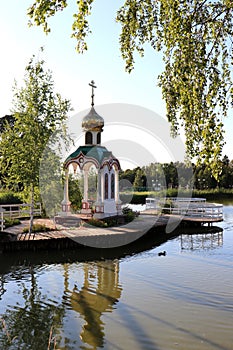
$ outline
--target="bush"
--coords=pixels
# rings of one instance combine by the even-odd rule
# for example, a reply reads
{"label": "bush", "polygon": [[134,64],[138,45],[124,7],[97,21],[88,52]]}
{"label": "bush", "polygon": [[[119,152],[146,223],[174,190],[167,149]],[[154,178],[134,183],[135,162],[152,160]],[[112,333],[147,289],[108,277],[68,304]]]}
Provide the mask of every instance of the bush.
{"label": "bush", "polygon": [[4,221],[5,219],[4,226],[5,224],[5,228],[20,224],[20,220],[18,219],[13,219],[5,218]]}
{"label": "bush", "polygon": [[[47,232],[55,230],[51,228],[41,224],[34,224],[32,228],[32,232],[34,233],[39,232]],[[29,231],[29,227],[25,227],[23,230],[23,233],[28,233]]]}
{"label": "bush", "polygon": [[22,200],[20,199],[20,195],[16,193],[11,192],[13,191],[10,191],[6,192],[0,192],[0,205],[7,204],[18,204],[22,203]]}
{"label": "bush", "polygon": [[147,192],[134,192],[133,194],[131,193],[120,193],[120,200],[121,200],[123,204],[129,203],[134,204],[145,204],[145,199],[148,197],[149,193]]}
{"label": "bush", "polygon": [[94,218],[90,218],[92,219],[88,220],[88,224],[93,225],[91,226],[102,227],[107,227],[108,225],[107,223],[101,220],[96,219]]}
{"label": "bush", "polygon": [[233,189],[215,188],[217,189],[195,190],[193,192],[193,197],[202,197],[207,199],[208,200],[219,200],[228,199],[232,199],[233,193]]}
{"label": "bush", "polygon": [[195,189],[191,190],[182,189],[170,188],[166,189],[156,192],[139,192],[129,193],[125,192],[120,194],[120,198],[123,204],[129,203],[134,204],[145,204],[146,197],[159,197],[164,198],[177,197],[179,192],[179,197],[190,197],[205,198],[210,201],[210,200],[215,201],[227,199],[232,199],[233,195],[233,189],[229,189],[219,188],[213,189],[197,190]]}
{"label": "bush", "polygon": [[135,212],[131,209],[128,207],[124,207],[122,210],[123,214],[125,218],[125,222],[128,223],[132,221],[133,221],[136,216],[136,212]]}

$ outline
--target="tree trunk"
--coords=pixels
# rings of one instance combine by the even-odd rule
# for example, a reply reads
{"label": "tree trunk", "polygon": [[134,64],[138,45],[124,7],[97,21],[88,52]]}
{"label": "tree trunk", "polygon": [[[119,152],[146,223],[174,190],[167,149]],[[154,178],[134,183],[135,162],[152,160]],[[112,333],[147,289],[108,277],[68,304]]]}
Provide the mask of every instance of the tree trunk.
{"label": "tree trunk", "polygon": [[29,231],[29,239],[32,233],[33,226],[34,214],[34,186],[35,185],[31,184],[31,196],[30,211],[30,216]]}

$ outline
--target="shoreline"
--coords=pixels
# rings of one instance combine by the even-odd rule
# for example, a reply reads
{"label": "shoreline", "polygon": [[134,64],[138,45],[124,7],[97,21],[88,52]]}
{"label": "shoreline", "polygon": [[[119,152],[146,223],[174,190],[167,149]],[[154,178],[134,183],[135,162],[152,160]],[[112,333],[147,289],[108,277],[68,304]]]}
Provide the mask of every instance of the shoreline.
{"label": "shoreline", "polygon": [[77,227],[66,227],[59,225],[56,227],[54,222],[49,219],[35,219],[35,223],[43,224],[54,229],[53,231],[43,232],[32,234],[32,239],[27,239],[27,234],[22,234],[23,228],[28,225],[28,220],[24,220],[20,225],[10,227],[3,232],[2,238],[7,238],[0,241],[0,250],[1,254],[12,252],[34,252],[49,251],[76,250],[78,251],[88,249],[96,253],[96,250],[113,252],[114,249],[121,249],[128,248],[137,241],[151,239],[155,242],[162,237],[166,240],[179,234],[177,230],[191,228],[203,232],[215,232],[222,229],[214,226],[207,227],[202,225],[204,219],[198,220],[182,217],[165,215],[157,216],[149,214],[140,214],[137,218],[127,224],[114,227],[105,228],[101,228],[89,225]]}

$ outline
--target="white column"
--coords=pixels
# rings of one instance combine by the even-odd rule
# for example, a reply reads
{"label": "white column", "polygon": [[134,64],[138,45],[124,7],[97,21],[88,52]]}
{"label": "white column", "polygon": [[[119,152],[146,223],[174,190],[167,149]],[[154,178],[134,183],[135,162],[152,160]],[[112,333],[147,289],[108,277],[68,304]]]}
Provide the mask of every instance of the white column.
{"label": "white column", "polygon": [[101,184],[102,186],[101,170],[98,170],[97,181],[97,201],[95,202],[100,203],[102,202],[102,190],[101,192],[102,187]]}
{"label": "white column", "polygon": [[88,170],[84,170],[84,201],[87,202],[88,200]]}
{"label": "white column", "polygon": [[84,172],[84,190],[82,204],[82,208],[81,212],[82,214],[91,215],[92,209],[91,211],[90,205],[88,201],[88,169],[86,169],[82,172]]}
{"label": "white column", "polygon": [[111,174],[113,173],[109,172],[108,175],[108,199],[111,199]]}
{"label": "white column", "polygon": [[101,172],[101,200],[103,203],[104,199],[105,184],[105,182],[104,184],[105,180],[104,173],[104,169],[102,169]]}
{"label": "white column", "polygon": [[62,204],[62,212],[68,213],[69,211],[70,213],[70,206],[71,202],[69,200],[68,183],[69,177],[69,172],[67,168],[65,171],[65,175],[64,192],[64,196],[63,200],[61,204]]}
{"label": "white column", "polygon": [[95,204],[95,212],[94,217],[97,218],[102,218],[104,214],[104,205],[102,195],[102,190],[103,186],[102,181],[102,175],[103,171],[99,169],[98,168],[97,183],[97,198]]}
{"label": "white column", "polygon": [[115,199],[117,214],[119,215],[123,214],[122,213],[121,203],[122,203],[119,196],[119,170],[117,169],[115,169]]}
{"label": "white column", "polygon": [[115,169],[115,199],[116,203],[119,203],[120,202],[119,195],[119,173],[118,169]]}

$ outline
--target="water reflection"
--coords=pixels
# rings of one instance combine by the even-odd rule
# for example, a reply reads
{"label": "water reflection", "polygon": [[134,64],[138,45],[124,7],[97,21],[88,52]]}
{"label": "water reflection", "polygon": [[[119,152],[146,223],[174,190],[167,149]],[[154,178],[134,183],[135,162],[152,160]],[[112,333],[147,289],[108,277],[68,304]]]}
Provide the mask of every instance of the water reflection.
{"label": "water reflection", "polygon": [[[135,242],[133,247],[115,251],[98,252],[98,258],[94,250],[67,251],[55,253],[51,252],[38,254],[28,253],[24,255],[20,253],[0,255],[0,350],[50,350],[54,349],[65,350],[130,349],[161,350],[192,349],[207,350],[231,350],[233,345],[232,330],[232,294],[233,286],[232,281],[233,237],[231,207],[227,213],[226,220],[219,226],[224,228],[224,234],[211,227],[212,233],[198,232],[198,228],[193,228],[192,235],[186,230],[173,235],[177,238],[164,242],[167,238],[155,231],[143,241]],[[157,252],[163,250],[167,251],[166,257],[159,257]],[[113,261],[111,257],[122,257]],[[182,247],[184,254],[179,254]]]}
{"label": "water reflection", "polygon": [[64,299],[66,300],[66,305],[79,314],[85,320],[80,336],[84,344],[89,346],[82,346],[82,349],[90,349],[95,349],[98,347],[103,347],[104,343],[104,324],[101,318],[102,314],[106,312],[111,312],[121,296],[122,289],[119,283],[119,262],[115,260],[116,261],[106,261],[89,264],[83,264],[84,276],[83,284],[80,289],[75,283],[71,291],[68,287],[68,276],[66,271],[66,287],[64,295]]}
{"label": "water reflection", "polygon": [[[78,341],[81,349],[95,349],[104,347],[105,335],[105,325],[101,318],[104,313],[112,312],[121,296],[122,288],[119,282],[119,260],[108,260],[98,262],[65,264],[57,266],[58,280],[49,282],[41,281],[41,276],[44,276],[44,269],[42,275],[39,267],[36,268],[22,269],[23,273],[17,272],[14,277],[12,273],[7,276],[6,280],[1,279],[0,288],[2,292],[1,299],[6,298],[7,305],[1,305],[0,330],[0,349],[31,349],[35,350],[42,349],[67,349],[67,341],[69,346],[74,345],[75,350]],[[81,331],[76,340],[62,337],[65,323],[70,316],[70,312],[77,314]],[[48,281],[56,270],[54,265],[51,270],[46,271]],[[14,295],[9,299],[3,294],[6,290]],[[72,325],[72,332],[74,332],[76,325],[76,321]],[[48,299],[47,293],[49,289],[51,292]],[[15,277],[21,275],[20,278]],[[1,311],[5,308],[4,312]]]}
{"label": "water reflection", "polygon": [[[0,326],[0,349],[30,349],[34,350],[43,349],[47,349],[49,340],[49,333],[52,328],[54,320],[54,316],[56,314],[57,324],[61,321],[64,315],[64,309],[61,305],[57,305],[52,302],[48,303],[42,295],[38,283],[34,269],[30,268],[28,272],[28,282],[16,280],[14,284],[15,290],[8,290],[9,293],[12,293],[11,304],[8,304],[4,313],[1,313]],[[8,288],[7,284],[9,281],[5,280],[5,287]]]}
{"label": "water reflection", "polygon": [[221,230],[220,232],[210,233],[182,234],[180,236],[180,245],[182,250],[208,250],[218,248],[223,246],[223,233]]}

